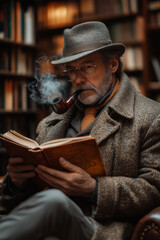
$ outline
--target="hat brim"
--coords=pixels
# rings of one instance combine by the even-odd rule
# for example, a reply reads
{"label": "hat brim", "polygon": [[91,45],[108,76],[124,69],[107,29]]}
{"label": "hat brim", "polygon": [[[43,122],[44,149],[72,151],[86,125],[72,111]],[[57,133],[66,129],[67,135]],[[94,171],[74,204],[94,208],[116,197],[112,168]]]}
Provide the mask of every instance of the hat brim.
{"label": "hat brim", "polygon": [[122,56],[125,51],[125,45],[120,43],[116,43],[112,44],[106,45],[105,46],[90,50],[86,51],[70,56],[63,57],[57,60],[53,60],[51,63],[54,65],[64,64],[70,62],[74,61],[88,55],[100,50],[104,49],[108,49],[108,51],[112,51],[120,57],[121,56]]}

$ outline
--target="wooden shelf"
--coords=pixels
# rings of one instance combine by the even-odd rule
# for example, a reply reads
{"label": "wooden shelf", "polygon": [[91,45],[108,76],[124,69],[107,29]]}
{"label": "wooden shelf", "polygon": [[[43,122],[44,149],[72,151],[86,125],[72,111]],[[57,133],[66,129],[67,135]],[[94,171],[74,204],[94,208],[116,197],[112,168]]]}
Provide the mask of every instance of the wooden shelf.
{"label": "wooden shelf", "polygon": [[127,42],[123,41],[123,45],[124,44],[127,46],[143,46],[144,42],[138,40],[135,40],[131,41],[125,41]]}
{"label": "wooden shelf", "polygon": [[16,79],[14,78],[19,79],[25,79],[23,78],[28,79],[32,79],[35,77],[33,75],[23,74],[19,74],[10,72],[6,70],[7,71],[3,70],[0,70],[0,76],[3,77],[12,78]]}
{"label": "wooden shelf", "polygon": [[160,31],[160,25],[150,25],[152,24],[148,25],[148,28],[146,28],[150,31]]}
{"label": "wooden shelf", "polygon": [[160,91],[160,82],[150,82],[149,85],[149,89],[153,91]]}
{"label": "wooden shelf", "polygon": [[126,74],[130,75],[134,74],[135,75],[139,74],[138,75],[142,73],[143,72],[143,68],[142,70],[137,69],[133,70],[129,70],[125,69],[123,70]]}
{"label": "wooden shelf", "polygon": [[22,42],[18,42],[11,40],[7,38],[2,38],[4,39],[0,39],[0,44],[3,45],[1,44],[6,45],[8,45],[18,47],[29,48],[33,50],[37,50],[37,46],[34,44],[29,44]]}

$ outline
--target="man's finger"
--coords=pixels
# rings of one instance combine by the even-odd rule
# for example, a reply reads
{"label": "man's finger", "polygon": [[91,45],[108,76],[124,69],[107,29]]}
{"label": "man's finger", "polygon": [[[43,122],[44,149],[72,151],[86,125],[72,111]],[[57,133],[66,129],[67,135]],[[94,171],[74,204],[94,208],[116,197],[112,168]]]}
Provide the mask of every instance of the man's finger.
{"label": "man's finger", "polygon": [[12,165],[9,164],[7,167],[7,171],[10,172],[18,172],[16,173],[29,171],[34,171],[34,166],[32,165],[17,165],[16,167]]}
{"label": "man's finger", "polygon": [[60,157],[59,160],[61,166],[66,169],[70,171],[71,172],[78,172],[79,173],[83,171],[80,167],[76,166],[68,161],[62,157]]}
{"label": "man's finger", "polygon": [[9,175],[11,178],[12,179],[18,179],[16,180],[25,179],[23,180],[27,179],[32,178],[36,176],[36,173],[34,172],[24,172],[22,173],[18,173],[20,174],[14,173],[9,173]]}
{"label": "man's finger", "polygon": [[9,164],[13,164],[24,163],[24,159],[20,157],[11,157],[13,158],[9,158]]}
{"label": "man's finger", "polygon": [[41,175],[41,174],[45,174],[50,175],[53,177],[55,177],[61,179],[65,179],[67,173],[63,171],[56,170],[51,168],[49,168],[43,165],[38,165],[35,169],[36,172]]}

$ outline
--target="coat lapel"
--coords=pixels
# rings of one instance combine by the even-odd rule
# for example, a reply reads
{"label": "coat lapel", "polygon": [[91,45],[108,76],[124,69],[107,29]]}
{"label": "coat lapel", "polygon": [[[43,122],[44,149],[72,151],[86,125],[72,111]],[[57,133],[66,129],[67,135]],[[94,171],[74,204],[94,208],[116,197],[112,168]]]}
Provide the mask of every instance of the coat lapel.
{"label": "coat lapel", "polygon": [[[118,91],[105,107],[99,116],[96,120],[94,125],[91,131],[91,135],[95,137],[97,141],[98,145],[99,144],[104,140],[111,136],[113,134],[119,129],[121,124],[120,119],[123,118],[132,119],[134,115],[134,106],[135,90],[133,86],[128,78],[125,74],[123,74],[120,83],[120,87]],[[119,116],[116,121],[110,116],[112,115],[108,113],[111,112],[115,112]]]}
{"label": "coat lapel", "polygon": [[111,134],[113,134],[119,129],[120,125],[120,123],[112,119],[108,114],[106,110],[104,110],[100,115],[96,121],[91,131],[91,135],[95,137],[98,144],[100,144],[103,140],[108,138]]}

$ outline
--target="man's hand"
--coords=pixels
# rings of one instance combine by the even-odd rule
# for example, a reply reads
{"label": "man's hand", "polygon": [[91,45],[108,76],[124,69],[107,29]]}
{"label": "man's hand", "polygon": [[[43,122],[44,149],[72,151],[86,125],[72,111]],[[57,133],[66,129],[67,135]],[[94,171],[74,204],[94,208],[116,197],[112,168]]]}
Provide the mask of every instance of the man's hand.
{"label": "man's hand", "polygon": [[28,179],[35,177],[36,173],[34,171],[34,166],[32,165],[28,165],[24,164],[24,162],[23,158],[17,157],[13,158],[9,158],[9,160],[7,168],[8,174],[10,177],[13,183],[17,188],[21,188],[26,183]]}
{"label": "man's hand", "polygon": [[93,192],[96,184],[96,180],[90,176],[87,172],[80,168],[72,164],[63,158],[61,157],[59,161],[62,167],[69,171],[66,172],[60,171],[46,167],[46,166],[39,165],[39,166],[35,168],[35,170],[39,175],[39,177],[49,184],[52,187],[60,190],[69,196],[79,196],[90,197]]}

